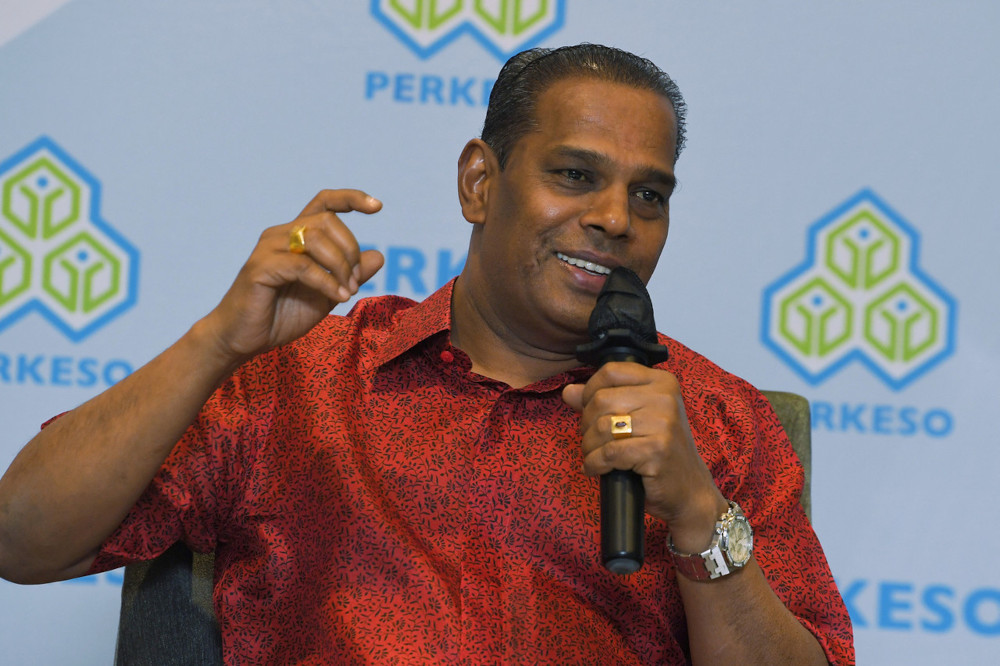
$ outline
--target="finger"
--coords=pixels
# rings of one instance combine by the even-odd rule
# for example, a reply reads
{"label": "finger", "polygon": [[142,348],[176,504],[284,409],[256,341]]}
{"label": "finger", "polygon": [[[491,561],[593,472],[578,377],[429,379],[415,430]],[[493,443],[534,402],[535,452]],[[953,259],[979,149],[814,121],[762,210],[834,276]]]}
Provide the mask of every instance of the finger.
{"label": "finger", "polygon": [[[641,410],[648,409],[664,398],[645,389],[632,386],[616,386],[601,389],[595,392],[583,405],[581,416],[581,421],[588,426],[599,424],[606,425],[609,415],[634,415]],[[608,435],[608,430],[605,426],[602,431]]]}
{"label": "finger", "polygon": [[364,284],[374,276],[384,265],[385,259],[381,252],[374,250],[367,250],[362,252],[356,275],[359,285]]}
{"label": "finger", "polygon": [[583,469],[586,476],[599,476],[617,469],[634,471],[644,477],[656,476],[663,470],[665,457],[655,451],[656,441],[652,437],[632,437],[627,439],[609,441],[585,455]]}
{"label": "finger", "polygon": [[337,277],[352,294],[356,292],[359,285],[357,268],[361,257],[360,247],[354,235],[336,215],[328,211],[323,213],[300,219],[293,223],[305,226],[306,243],[305,251],[322,266]]}
{"label": "finger", "polygon": [[[349,299],[352,293],[347,286],[351,267],[340,250],[328,239],[324,240],[325,234],[314,225],[309,226],[298,221],[266,229],[257,247],[248,262],[248,266],[258,266],[272,277],[265,282],[275,288],[298,281],[308,272],[315,272],[313,283],[320,278],[318,272],[326,273],[327,277],[337,284],[332,293],[338,302]],[[339,269],[340,275],[334,274],[327,266]],[[326,278],[319,282],[328,285],[325,294],[331,286]]]}
{"label": "finger", "polygon": [[[357,287],[351,289],[344,285],[331,273],[314,261],[310,261],[301,271],[298,275],[298,281],[311,288],[323,294],[330,302],[330,310],[337,304],[348,301],[357,291]],[[362,278],[357,285],[364,284],[384,265],[384,256],[376,250],[369,250],[362,253],[361,259],[359,264]]]}
{"label": "finger", "polygon": [[356,211],[368,214],[374,213],[381,209],[382,202],[361,190],[353,189],[328,189],[320,192],[309,202],[299,215],[301,217],[317,214],[326,211],[337,213]]}
{"label": "finger", "polygon": [[292,287],[296,284],[302,285],[310,291],[318,292],[329,301],[329,310],[338,303],[349,300],[352,294],[337,278],[307,255],[285,252],[272,255],[261,268],[267,273],[260,273],[260,283],[275,289]]}
{"label": "finger", "polygon": [[373,277],[384,264],[384,256],[378,250],[367,250],[361,253],[356,269],[361,280],[355,280],[352,272],[348,273],[350,280],[346,285],[341,276],[347,264],[340,259],[341,270],[336,272],[331,271],[329,258],[322,263],[314,258],[313,254],[322,254],[314,242],[313,248],[304,254],[281,253],[290,256],[290,269],[294,273],[285,277],[290,280],[299,281],[321,292],[335,304],[347,301],[356,293],[359,287]]}
{"label": "finger", "polygon": [[[581,446],[584,456],[611,442],[632,439],[653,434],[650,428],[646,426],[644,422],[645,417],[639,412],[629,414],[622,413],[614,414],[604,414],[587,424],[581,436]],[[631,423],[631,431],[627,433],[625,428],[615,428],[624,421]],[[620,431],[616,438],[615,434],[616,429]]]}
{"label": "finger", "polygon": [[584,404],[590,403],[595,394],[604,389],[623,386],[637,386],[649,383],[652,379],[651,372],[659,372],[636,363],[628,362],[611,362],[603,365],[586,383],[583,398]]}
{"label": "finger", "polygon": [[562,398],[566,404],[578,413],[583,411],[584,407],[583,402],[584,384],[571,384],[564,387],[562,394]]}
{"label": "finger", "polygon": [[[363,281],[360,264],[361,258],[361,250],[356,237],[336,214],[328,210],[298,218],[284,227],[288,229],[290,243],[289,250],[303,254],[307,254],[339,279],[342,285],[353,295]],[[291,240],[298,234],[304,241],[298,251],[292,248]],[[370,272],[366,279],[372,277]]]}
{"label": "finger", "polygon": [[622,456],[618,448],[607,443],[584,454],[583,471],[584,475],[591,477],[599,476],[607,473],[615,469],[631,469],[630,465],[626,467],[615,467],[613,463],[616,461],[622,464]]}
{"label": "finger", "polygon": [[615,385],[607,384],[594,388],[588,384],[584,393],[584,409],[582,415],[584,421],[593,420],[605,414],[632,414],[641,410],[650,410],[668,415],[677,415],[681,410],[682,399],[679,385],[673,375],[666,371],[639,367],[640,373],[628,375],[634,378],[642,378],[642,383]]}

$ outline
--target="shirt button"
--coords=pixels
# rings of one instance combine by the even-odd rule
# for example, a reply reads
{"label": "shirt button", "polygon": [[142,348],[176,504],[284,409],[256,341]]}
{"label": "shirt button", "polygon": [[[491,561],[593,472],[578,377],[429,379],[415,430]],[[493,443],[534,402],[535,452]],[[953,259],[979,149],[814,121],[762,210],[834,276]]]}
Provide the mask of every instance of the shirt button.
{"label": "shirt button", "polygon": [[440,353],[440,359],[445,363],[452,363],[454,360],[454,355],[450,350],[445,350]]}

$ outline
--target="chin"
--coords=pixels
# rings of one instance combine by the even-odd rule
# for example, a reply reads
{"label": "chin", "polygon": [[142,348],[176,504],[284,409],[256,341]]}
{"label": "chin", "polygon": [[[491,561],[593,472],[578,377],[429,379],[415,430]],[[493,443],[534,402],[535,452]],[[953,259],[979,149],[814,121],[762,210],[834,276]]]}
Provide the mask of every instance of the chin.
{"label": "chin", "polygon": [[590,314],[590,310],[582,317],[574,317],[570,319],[563,319],[561,328],[566,332],[566,337],[573,341],[573,345],[581,344],[590,340],[588,329]]}

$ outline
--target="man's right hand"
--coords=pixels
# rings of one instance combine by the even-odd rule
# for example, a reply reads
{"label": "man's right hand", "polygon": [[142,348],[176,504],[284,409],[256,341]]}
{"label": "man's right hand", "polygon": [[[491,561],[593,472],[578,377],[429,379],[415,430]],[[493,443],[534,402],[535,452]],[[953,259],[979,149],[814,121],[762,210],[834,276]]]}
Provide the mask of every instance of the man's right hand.
{"label": "man's right hand", "polygon": [[[305,334],[337,305],[350,299],[383,265],[384,257],[376,250],[361,251],[355,237],[337,214],[353,211],[371,214],[381,210],[381,202],[359,190],[322,190],[303,210],[293,222],[272,227],[263,232],[257,245],[222,301],[202,322],[210,339],[214,340],[222,357],[236,364],[273,347],[287,343]],[[289,243],[292,231],[302,226],[305,245],[303,254],[290,251]]]}
{"label": "man's right hand", "polygon": [[[87,573],[101,544],[122,521],[217,386],[247,358],[304,335],[338,304],[347,300],[383,266],[383,255],[374,251],[361,252],[355,238],[337,215],[350,211],[375,213],[382,203],[357,190],[332,190],[319,193],[295,221],[267,229],[221,303],[169,348],[117,384],[48,425],[19,453],[0,481],[0,576],[21,583],[47,582]],[[305,253],[290,252],[290,234],[298,226],[304,227]]]}

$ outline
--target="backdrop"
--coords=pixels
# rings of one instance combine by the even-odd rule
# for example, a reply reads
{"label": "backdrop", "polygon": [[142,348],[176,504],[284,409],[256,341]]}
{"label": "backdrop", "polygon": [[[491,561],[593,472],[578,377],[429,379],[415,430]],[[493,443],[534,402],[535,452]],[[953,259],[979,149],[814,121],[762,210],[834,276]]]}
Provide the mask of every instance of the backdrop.
{"label": "backdrop", "polygon": [[[672,232],[651,287],[660,328],[761,387],[798,391],[811,399],[814,412],[814,522],[853,617],[861,664],[924,664],[989,662],[1000,647],[1000,538],[990,505],[1000,469],[994,418],[1000,357],[998,284],[1000,112],[998,4],[875,0],[828,3],[533,0],[360,0],[111,2],[106,0],[0,1],[0,470],[49,416],[72,407],[125,376],[167,346],[219,300],[264,227],[290,220],[321,187],[361,187],[385,201],[383,213],[348,218],[363,244],[383,250],[388,264],[364,292],[424,297],[461,269],[469,231],[457,205],[454,168],[464,141],[478,134],[492,81],[506,56],[527,47],[591,41],[620,46],[650,57],[676,78],[690,105],[690,141],[676,168],[681,185],[672,202]],[[121,575],[114,574],[31,588],[0,582],[0,647],[5,663],[110,664],[115,638]]]}

